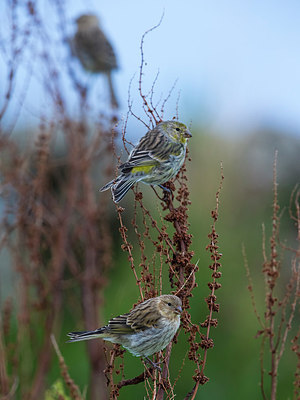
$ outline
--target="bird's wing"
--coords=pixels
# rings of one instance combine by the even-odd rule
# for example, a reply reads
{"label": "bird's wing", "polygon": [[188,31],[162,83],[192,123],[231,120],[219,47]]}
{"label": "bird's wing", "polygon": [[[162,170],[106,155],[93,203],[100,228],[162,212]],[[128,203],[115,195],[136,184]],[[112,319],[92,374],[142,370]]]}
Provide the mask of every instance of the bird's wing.
{"label": "bird's wing", "polygon": [[146,135],[142,138],[136,147],[131,152],[128,159],[125,163],[120,166],[121,172],[126,172],[132,168],[139,166],[148,166],[155,165],[161,162],[167,161],[170,156],[170,151],[172,151],[171,144],[166,136],[159,132],[155,132],[155,129],[151,131],[148,131]]}
{"label": "bird's wing", "polygon": [[[112,46],[105,36],[102,31],[100,31],[103,37],[103,41],[100,49],[98,48],[94,50],[99,52],[99,58],[105,63],[111,66],[111,70],[117,68],[117,62],[115,53]],[[95,47],[98,46],[95,42]]]}
{"label": "bird's wing", "polygon": [[135,167],[144,166],[153,166],[157,164],[158,160],[157,160],[153,157],[152,156],[151,152],[147,151],[137,151],[139,152],[131,153],[131,154],[129,158],[125,163],[120,165],[119,169],[123,172],[130,172],[131,169]]}
{"label": "bird's wing", "polygon": [[147,329],[147,328],[156,327],[160,319],[160,315],[154,303],[150,300],[142,303],[136,306],[129,314],[127,318],[127,324],[131,326],[134,331],[139,331]]}
{"label": "bird's wing", "polygon": [[120,315],[111,319],[108,324],[105,328],[112,332],[113,333],[119,333],[123,334],[130,333],[134,333],[134,331],[131,327],[131,325],[127,323],[127,319],[129,315],[129,313],[125,313],[127,314]]}
{"label": "bird's wing", "polygon": [[148,310],[140,309],[138,305],[136,308],[129,313],[124,314],[111,319],[105,329],[109,329],[110,333],[121,334],[128,334],[133,333],[144,330],[151,327],[156,326],[159,319],[159,315],[153,310]]}
{"label": "bird's wing", "polygon": [[89,31],[83,33],[76,33],[75,38],[77,45],[81,50],[86,52],[88,56],[93,58],[97,61],[99,57],[99,63],[110,66],[110,69],[113,69],[117,67],[117,63],[115,54],[113,49],[110,43],[100,28],[96,28]]}
{"label": "bird's wing", "polygon": [[128,334],[133,333],[144,330],[148,328],[157,326],[160,318],[160,315],[156,307],[156,303],[151,299],[149,300],[137,305],[130,313],[123,314],[118,316],[114,318],[109,321],[108,325],[101,329],[109,330],[110,333],[123,334]]}

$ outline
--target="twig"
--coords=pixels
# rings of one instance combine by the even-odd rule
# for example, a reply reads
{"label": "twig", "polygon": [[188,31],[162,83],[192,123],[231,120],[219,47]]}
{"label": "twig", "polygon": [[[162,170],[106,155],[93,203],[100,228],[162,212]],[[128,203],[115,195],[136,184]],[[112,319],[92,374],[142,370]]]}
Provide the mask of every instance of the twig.
{"label": "twig", "polygon": [[125,210],[122,207],[116,206],[116,210],[117,209],[120,226],[119,230],[121,234],[124,244],[121,246],[123,250],[128,252],[128,257],[131,267],[132,270],[136,280],[136,283],[139,289],[140,295],[142,302],[144,299],[144,297],[141,285],[141,280],[138,278],[134,263],[134,259],[132,253],[132,245],[128,243],[127,236],[126,231],[127,233],[127,228],[124,226],[121,213]]}
{"label": "twig", "polygon": [[120,381],[117,385],[118,389],[119,389],[125,386],[131,385],[135,385],[144,381],[147,377],[151,377],[151,373],[153,372],[153,368],[152,367],[147,370],[144,371],[139,375],[134,378],[129,379]]}
{"label": "twig", "polygon": [[[144,54],[143,50],[144,40],[147,35],[148,34],[159,27],[161,25],[164,15],[164,11],[159,22],[154,26],[145,32],[142,36],[140,47],[141,55],[140,71],[139,76],[139,89],[140,97],[142,98],[143,102],[143,108],[147,116],[150,117],[150,120],[154,119],[155,123],[157,124],[161,119],[155,109],[152,109],[150,105],[148,103],[146,97],[143,93],[142,88],[142,81],[144,62]],[[160,119],[155,119],[158,117]]]}
{"label": "twig", "polygon": [[75,383],[71,378],[69,374],[68,369],[66,365],[63,357],[60,351],[57,343],[53,334],[50,335],[50,336],[52,344],[59,360],[60,367],[62,376],[69,390],[73,400],[83,400],[83,398],[78,387]]}

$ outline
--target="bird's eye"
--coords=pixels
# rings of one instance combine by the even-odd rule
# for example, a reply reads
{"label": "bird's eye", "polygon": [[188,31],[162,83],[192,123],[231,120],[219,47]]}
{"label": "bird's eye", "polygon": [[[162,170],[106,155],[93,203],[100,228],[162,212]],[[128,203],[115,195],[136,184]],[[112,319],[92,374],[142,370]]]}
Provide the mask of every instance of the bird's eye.
{"label": "bird's eye", "polygon": [[180,130],[181,129],[177,127],[176,130],[177,131],[179,132]]}
{"label": "bird's eye", "polygon": [[171,307],[173,305],[171,303],[167,303],[167,305]]}

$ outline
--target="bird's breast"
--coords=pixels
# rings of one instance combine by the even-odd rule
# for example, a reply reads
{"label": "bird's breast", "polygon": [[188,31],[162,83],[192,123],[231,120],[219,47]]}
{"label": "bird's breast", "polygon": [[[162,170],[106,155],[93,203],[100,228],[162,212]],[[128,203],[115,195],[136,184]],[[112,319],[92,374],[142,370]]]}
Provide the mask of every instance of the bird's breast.
{"label": "bird's breast", "polygon": [[178,329],[180,324],[180,319],[177,315],[172,321],[168,318],[162,318],[158,326],[149,328],[131,335],[130,339],[130,343],[123,344],[131,353],[137,356],[142,356],[146,357],[158,352],[163,349],[170,343]]}

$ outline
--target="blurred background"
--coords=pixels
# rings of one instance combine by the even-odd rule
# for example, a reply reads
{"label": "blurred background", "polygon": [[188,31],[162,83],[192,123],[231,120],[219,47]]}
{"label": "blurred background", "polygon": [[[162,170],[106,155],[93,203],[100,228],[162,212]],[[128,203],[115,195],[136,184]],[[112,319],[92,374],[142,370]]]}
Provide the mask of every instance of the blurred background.
{"label": "blurred background", "polygon": [[[245,246],[259,312],[264,313],[264,289],[262,243],[262,223],[269,237],[272,226],[273,183],[274,153],[278,150],[277,173],[281,219],[279,240],[289,246],[297,247],[297,230],[289,215],[290,196],[300,177],[300,121],[299,104],[300,82],[300,49],[300,2],[221,1],[217,3],[192,0],[188,2],[170,1],[132,2],[65,1],[21,3],[5,1],[0,4],[1,25],[0,29],[1,115],[1,134],[17,147],[22,159],[31,158],[33,149],[41,134],[52,132],[48,149],[49,160],[64,160],[68,155],[71,134],[65,135],[66,130],[80,131],[80,124],[84,121],[86,138],[100,138],[94,141],[104,153],[96,151],[88,165],[90,181],[83,189],[78,205],[79,214],[87,185],[94,199],[93,207],[107,217],[107,232],[111,233],[110,257],[102,277],[106,281],[97,288],[101,292],[101,323],[119,313],[125,312],[138,300],[139,292],[133,280],[127,257],[120,249],[117,215],[109,193],[98,193],[98,189],[113,175],[117,161],[113,153],[103,161],[103,155],[110,145],[110,139],[97,133],[113,128],[117,137],[115,151],[123,161],[126,155],[119,137],[124,131],[128,140],[136,142],[148,129],[128,111],[130,105],[134,114],[148,123],[138,89],[141,58],[140,48],[142,35],[162,19],[160,26],[145,37],[144,48],[143,92],[148,93],[157,77],[153,92],[153,102],[158,112],[176,82],[164,110],[164,119],[171,119],[178,114],[179,120],[190,126],[193,136],[189,144],[191,161],[187,163],[191,204],[189,208],[190,231],[193,236],[194,263],[199,259],[198,286],[190,303],[193,323],[203,321],[207,314],[204,298],[208,295],[207,283],[210,279],[209,256],[205,251],[211,224],[210,212],[215,206],[215,195],[220,179],[220,163],[223,163],[225,179],[221,195],[220,216],[217,227],[220,249],[223,254],[221,288],[217,294],[220,305],[219,326],[210,333],[216,346],[209,351],[206,373],[211,382],[200,388],[196,398],[249,399],[260,398],[260,340],[254,338],[259,327],[251,305],[242,251]],[[109,105],[107,87],[103,75],[87,73],[72,55],[67,41],[76,31],[75,19],[83,13],[96,13],[115,51],[119,67],[112,75],[120,108],[113,111]],[[63,304],[65,309],[60,328],[56,330],[58,342],[71,376],[82,390],[87,387],[91,365],[84,344],[70,345],[64,344],[67,331],[86,329],[86,322],[71,304],[80,307],[80,295],[70,284],[67,289],[73,299]],[[18,303],[20,273],[7,245],[3,241],[1,253],[1,308],[11,296],[14,303]],[[290,349],[295,328],[288,338],[278,377],[278,399],[292,398],[296,356]],[[10,206],[18,204],[19,196],[10,188],[5,161],[7,157],[2,158],[2,193],[6,194],[0,205],[2,224],[5,228],[17,218],[13,210],[7,211],[7,189]],[[187,365],[176,388],[177,399],[182,399],[191,388],[193,368]],[[282,265],[278,295],[282,297],[291,275],[291,255],[281,257]],[[125,371],[127,379],[143,371],[140,361],[125,353]],[[133,214],[133,193],[129,192],[121,206],[125,208],[130,240],[135,241],[130,224]],[[147,207],[159,216],[160,204],[149,187],[141,188]],[[146,388],[141,385],[121,389],[120,399],[143,398]],[[178,371],[184,356],[184,335],[182,331],[171,371]],[[59,377],[58,363],[54,356],[44,386],[49,388]],[[59,184],[49,184],[48,189],[60,193],[72,174],[59,171]],[[24,161],[19,164],[13,160],[9,171],[20,169],[17,181],[19,186],[25,163],[32,172],[36,170],[34,163]],[[10,338],[17,338],[18,324],[14,321]],[[78,95],[80,88],[88,88],[86,97]],[[5,156],[11,153],[5,147],[6,139],[1,143]],[[300,324],[297,309],[294,328]],[[32,371],[36,369],[35,360],[30,360]],[[38,316],[36,322],[44,335]],[[72,224],[80,224],[82,219],[78,218]],[[76,156],[70,158],[76,165]]]}
{"label": "blurred background", "polygon": [[[129,81],[139,72],[141,37],[146,30],[157,24],[164,13],[163,24],[145,39],[145,73],[143,80],[145,87],[150,87],[159,70],[158,85],[155,92],[158,101],[161,95],[165,97],[177,79],[177,86],[169,103],[169,117],[173,115],[178,92],[180,92],[180,118],[226,135],[242,136],[254,130],[270,128],[298,136],[300,121],[298,109],[299,75],[300,57],[298,50],[300,4],[296,1],[289,1],[285,4],[272,2],[248,1],[241,3],[233,1],[221,1],[217,4],[191,0],[188,4],[166,1],[154,1],[146,5],[134,0],[129,3],[117,1],[112,4],[105,2],[75,0],[71,2],[61,2],[61,10],[65,12],[63,22],[66,35],[71,36],[76,31],[75,18],[84,13],[96,13],[100,19],[102,27],[115,48],[120,70],[114,73],[123,116],[127,111]],[[46,42],[39,36],[32,39],[31,45],[34,52],[19,68],[20,81],[25,80],[28,63],[32,69],[27,91],[26,104],[20,116],[20,121],[33,125],[38,123],[35,115],[40,112],[35,100],[38,95],[46,113],[48,104],[40,80],[42,72],[38,59],[46,43],[47,51],[63,63],[68,54],[68,49],[61,39],[60,17],[57,13],[56,2],[39,2],[39,11],[45,25]],[[4,41],[2,48],[9,39],[8,25],[12,19],[6,2],[2,2],[0,8],[2,17],[1,34]],[[105,100],[101,91],[102,79],[95,79],[95,101]],[[137,79],[133,80],[131,95],[134,104],[138,104]],[[72,92],[65,81],[65,93],[72,106]],[[25,29],[28,18],[25,13],[19,17]],[[78,74],[82,72],[82,77],[88,79],[78,62]],[[5,73],[2,56],[1,69]]]}

